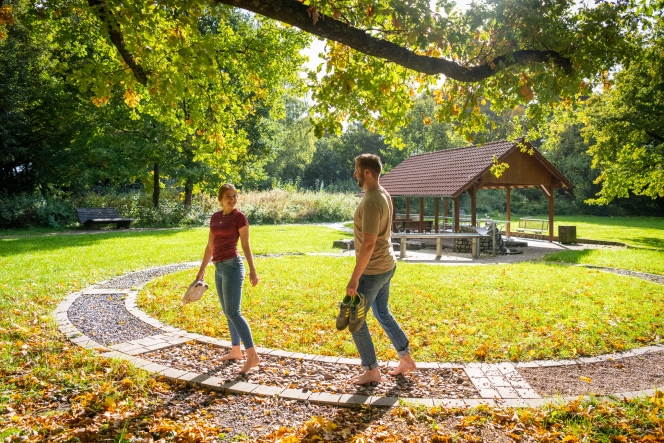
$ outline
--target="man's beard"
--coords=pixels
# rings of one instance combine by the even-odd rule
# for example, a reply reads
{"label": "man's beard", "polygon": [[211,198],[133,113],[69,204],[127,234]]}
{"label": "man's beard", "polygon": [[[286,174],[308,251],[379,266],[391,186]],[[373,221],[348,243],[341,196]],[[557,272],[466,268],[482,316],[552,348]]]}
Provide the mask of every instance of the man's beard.
{"label": "man's beard", "polygon": [[358,177],[357,182],[359,187],[362,188],[364,183],[364,180],[363,180],[359,178]]}

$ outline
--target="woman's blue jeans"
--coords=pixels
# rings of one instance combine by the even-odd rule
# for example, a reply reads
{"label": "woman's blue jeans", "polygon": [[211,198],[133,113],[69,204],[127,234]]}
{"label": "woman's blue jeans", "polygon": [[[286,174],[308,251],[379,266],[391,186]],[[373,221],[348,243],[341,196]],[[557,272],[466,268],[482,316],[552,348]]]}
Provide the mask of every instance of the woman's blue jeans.
{"label": "woman's blue jeans", "polygon": [[246,350],[254,346],[250,328],[245,318],[241,315],[240,310],[243,283],[245,276],[245,271],[243,262],[240,256],[215,263],[215,278],[216,288],[223,312],[227,318],[230,334],[232,346],[239,346],[242,341]]}
{"label": "woman's blue jeans", "polygon": [[[390,286],[391,279],[396,271],[396,267],[386,273],[374,275],[362,275],[359,280],[358,292],[367,297],[373,313],[375,317],[391,341],[400,358],[410,354],[409,341],[402,329],[391,313],[388,306]],[[352,335],[360,356],[363,368],[368,371],[378,367],[377,359],[373,342],[366,321],[361,328]]]}

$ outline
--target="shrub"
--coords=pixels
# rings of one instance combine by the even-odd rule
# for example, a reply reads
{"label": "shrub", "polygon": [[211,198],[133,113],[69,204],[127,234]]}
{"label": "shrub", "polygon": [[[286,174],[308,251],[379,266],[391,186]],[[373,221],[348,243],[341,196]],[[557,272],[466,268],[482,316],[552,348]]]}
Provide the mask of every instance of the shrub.
{"label": "shrub", "polygon": [[253,224],[276,224],[310,222],[328,222],[343,221],[352,219],[354,211],[360,199],[353,194],[287,190],[281,189],[274,189],[267,191],[240,193],[238,206]]}

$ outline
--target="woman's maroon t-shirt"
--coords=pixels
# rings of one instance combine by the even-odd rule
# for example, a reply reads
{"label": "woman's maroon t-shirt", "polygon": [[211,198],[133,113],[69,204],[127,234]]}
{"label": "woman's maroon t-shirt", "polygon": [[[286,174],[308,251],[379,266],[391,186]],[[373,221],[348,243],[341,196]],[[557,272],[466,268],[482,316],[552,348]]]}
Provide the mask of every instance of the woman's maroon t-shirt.
{"label": "woman's maroon t-shirt", "polygon": [[239,256],[239,253],[237,248],[239,236],[239,229],[250,224],[244,214],[235,208],[228,215],[223,215],[223,211],[215,212],[211,218],[210,227],[214,240],[213,255],[212,262],[217,262],[227,260]]}

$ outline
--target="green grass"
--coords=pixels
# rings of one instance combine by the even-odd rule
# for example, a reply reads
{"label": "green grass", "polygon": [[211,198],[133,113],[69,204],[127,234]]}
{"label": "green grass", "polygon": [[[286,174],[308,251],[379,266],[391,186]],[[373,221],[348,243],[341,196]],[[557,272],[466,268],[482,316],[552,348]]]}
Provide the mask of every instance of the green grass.
{"label": "green grass", "polygon": [[571,250],[553,253],[544,257],[544,261],[574,264],[582,264],[615,268],[623,269],[654,274],[664,275],[664,251],[658,250],[628,249],[595,249],[591,250],[572,251]]}
{"label": "green grass", "polygon": [[[44,442],[53,439],[73,441],[81,421],[71,421],[73,412],[86,412],[80,418],[103,431],[110,442],[120,436],[125,420],[115,417],[136,417],[125,431],[133,433],[156,423],[151,406],[160,398],[153,392],[166,389],[155,384],[151,375],[128,364],[101,358],[70,343],[58,331],[51,313],[66,295],[94,283],[131,271],[164,264],[200,260],[207,236],[207,229],[174,229],[154,231],[112,231],[88,235],[42,235],[53,231],[6,232],[2,234],[20,234],[20,238],[0,238],[0,308],[5,313],[0,320],[0,436],[5,438],[17,434]],[[529,264],[505,267],[438,267],[422,265],[400,265],[395,280],[393,303],[395,313],[411,335],[416,358],[432,359],[434,347],[449,346],[442,359],[462,359],[462,348],[470,360],[478,357],[476,350],[487,352],[486,358],[497,358],[498,354],[514,355],[499,342],[514,343],[506,331],[514,331],[539,343],[560,343],[551,353],[571,352],[565,340],[583,343],[576,349],[590,352],[605,346],[639,346],[639,341],[661,333],[661,321],[648,329],[662,303],[661,287],[636,280],[553,264]],[[341,296],[352,265],[352,259],[289,256],[280,258],[257,258],[257,266],[263,281],[256,289],[247,289],[244,306],[246,314],[262,314],[251,321],[260,344],[268,345],[270,340],[287,340],[309,352],[323,352],[327,342],[354,356],[349,333],[334,330],[335,303]],[[643,401],[643,406],[633,407],[638,401],[618,402],[619,410],[610,409],[614,403],[602,403],[590,412],[586,405],[572,411],[566,406],[539,410],[533,420],[560,437],[577,432],[567,420],[571,412],[595,427],[586,434],[601,441],[605,431],[623,435],[642,435],[662,421],[662,396]],[[253,226],[251,239],[255,254],[332,251],[331,241],[349,236],[316,226]],[[214,334],[227,337],[213,290],[202,301],[179,310],[192,318],[195,310],[202,310],[197,322],[216,321],[202,326],[214,327]],[[191,275],[184,273],[166,277],[152,288],[171,285],[181,278],[187,283]],[[376,334],[379,354],[393,356],[383,333]],[[325,326],[323,333],[309,325],[310,317],[301,307],[305,304],[315,311],[310,316]],[[638,261],[661,261],[658,255],[643,256],[623,261],[637,268]],[[594,252],[569,261],[603,261]],[[198,418],[182,417],[181,426],[198,426]],[[168,303],[177,302],[182,294],[181,286],[171,294]],[[487,335],[498,344],[496,351],[485,348]],[[514,325],[516,317],[531,319],[529,333],[522,322]],[[602,324],[611,317],[617,325],[600,332]],[[529,348],[525,338],[523,348],[513,348],[527,354],[543,345]],[[57,398],[73,407],[60,409],[52,405]],[[533,275],[538,275],[539,287],[528,286]],[[624,428],[626,416],[634,434]],[[493,300],[490,308],[483,306],[485,300]],[[424,317],[425,308],[437,310]],[[370,315],[370,328],[378,329]],[[615,251],[635,254],[649,251]],[[524,424],[530,417],[521,415]]]}
{"label": "green grass", "polygon": [[[554,223],[554,234],[557,235],[557,225],[576,225],[577,238],[616,242],[638,247],[660,249],[664,250],[664,218],[658,217],[609,217],[587,216],[555,216]],[[518,217],[512,217],[513,228],[518,226]],[[548,219],[548,215],[544,215],[524,218]]]}
{"label": "green grass", "polygon": [[[393,280],[390,301],[393,312],[410,338],[415,359],[422,361],[530,360],[594,355],[632,348],[655,342],[664,334],[664,286],[637,279],[583,268],[543,263],[526,263],[503,266],[469,267],[451,267],[401,263]],[[337,332],[334,326],[337,302],[341,299],[354,262],[353,258],[287,256],[258,259],[256,265],[263,282],[255,288],[246,284],[242,312],[251,325],[255,340],[260,346],[328,355],[356,356],[356,350],[347,331]],[[228,332],[213,285],[202,301],[182,308],[179,303],[184,290],[197,271],[189,270],[164,277],[149,284],[140,294],[139,303],[148,313],[172,325],[203,334],[228,338]],[[394,359],[395,355],[389,342],[373,318],[369,315],[369,326],[373,330],[379,358]],[[214,281],[210,269],[209,284]]]}

